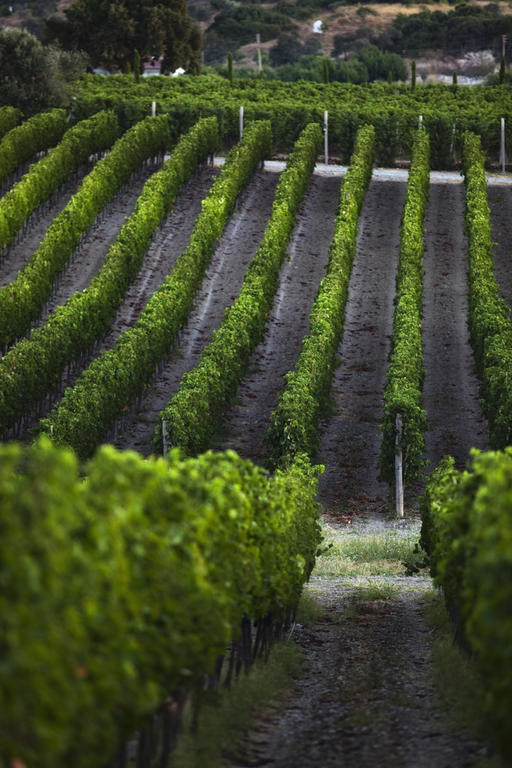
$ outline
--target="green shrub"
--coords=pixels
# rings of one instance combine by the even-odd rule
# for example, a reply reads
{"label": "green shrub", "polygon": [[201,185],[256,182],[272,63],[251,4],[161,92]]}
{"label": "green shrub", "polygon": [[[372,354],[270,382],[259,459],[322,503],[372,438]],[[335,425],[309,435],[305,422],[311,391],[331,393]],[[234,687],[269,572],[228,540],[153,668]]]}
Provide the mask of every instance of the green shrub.
{"label": "green shrub", "polygon": [[287,607],[294,608],[314,563],[319,536],[315,470],[303,461],[271,478],[231,451],[184,461],[175,451],[165,459],[145,460],[134,452],[121,453],[104,446],[86,468],[87,476],[82,479],[75,455],[43,439],[24,452],[18,444],[0,445],[0,619],[2,658],[0,669],[0,761],[2,765],[27,764],[43,768],[86,767],[103,764],[167,697],[196,688],[204,675],[213,671],[214,660],[238,633],[243,616],[255,621],[272,613],[277,619]]}
{"label": "green shrub", "polygon": [[510,511],[512,507],[512,449],[508,448],[503,452],[473,453],[469,472],[456,472],[452,458],[446,458],[430,478],[422,503],[422,545],[429,552],[435,582],[441,586],[459,635],[472,654],[482,682],[483,701],[496,743],[506,759],[512,757],[512,738],[509,722],[512,700],[512,530]]}

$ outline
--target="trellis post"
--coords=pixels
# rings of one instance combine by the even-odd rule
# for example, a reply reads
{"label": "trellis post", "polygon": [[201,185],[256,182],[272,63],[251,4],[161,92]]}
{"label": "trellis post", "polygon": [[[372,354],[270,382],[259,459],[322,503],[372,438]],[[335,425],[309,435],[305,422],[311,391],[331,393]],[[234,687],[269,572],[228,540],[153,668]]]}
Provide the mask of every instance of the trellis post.
{"label": "trellis post", "polygon": [[151,114],[153,117],[156,116],[156,101],[152,101],[151,110]]}
{"label": "trellis post", "polygon": [[323,125],[324,141],[324,150],[325,164],[328,165],[328,111],[324,111],[324,121]]}
{"label": "trellis post", "polygon": [[500,121],[501,125],[500,146],[500,161],[501,169],[502,173],[505,173],[506,160],[505,151],[505,119],[503,116]]}
{"label": "trellis post", "polygon": [[163,420],[162,421],[162,434],[163,450],[163,454],[164,458],[167,455],[168,451],[167,435],[166,431],[167,427],[167,423],[165,419]]}
{"label": "trellis post", "polygon": [[403,475],[402,445],[402,419],[400,414],[396,414],[396,421],[395,446],[395,477],[396,499],[396,511],[397,517],[402,518],[404,517],[404,498]]}
{"label": "trellis post", "polygon": [[239,130],[240,140],[243,136],[244,120],[244,107],[240,105],[239,122]]}

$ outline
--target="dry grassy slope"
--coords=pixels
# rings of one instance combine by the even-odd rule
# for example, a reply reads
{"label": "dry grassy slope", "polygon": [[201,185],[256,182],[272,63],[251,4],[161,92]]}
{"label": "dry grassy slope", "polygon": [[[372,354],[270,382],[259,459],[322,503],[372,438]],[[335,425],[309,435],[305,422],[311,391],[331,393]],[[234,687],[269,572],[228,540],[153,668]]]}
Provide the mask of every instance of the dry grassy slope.
{"label": "dry grassy slope", "polygon": [[[322,45],[321,54],[330,55],[335,35],[341,34],[351,39],[359,29],[360,38],[374,36],[387,28],[399,13],[409,15],[420,12],[426,8],[446,12],[453,10],[454,5],[447,2],[439,2],[427,5],[418,3],[407,5],[399,3],[365,3],[363,5],[357,3],[350,6],[340,6],[332,10],[320,9],[307,22],[294,20],[300,40],[303,42],[312,35],[312,24],[315,19],[321,19],[324,23],[326,28],[323,34],[317,36]],[[246,55],[246,60],[238,63],[242,66],[255,67],[256,43],[251,43],[239,49]],[[510,2],[497,2],[502,13],[511,13],[511,8]],[[211,24],[217,12],[212,10],[212,16],[208,21],[200,23],[203,31]],[[275,43],[275,39],[262,44],[261,49],[268,51]],[[488,4],[488,0],[472,0],[471,4],[484,6]],[[361,8],[368,9],[369,13],[363,17],[357,12]],[[264,5],[270,8],[278,3],[271,2]]]}
{"label": "dry grassy slope", "polygon": [[72,4],[73,0],[54,0],[54,3],[48,2],[41,3],[35,2],[31,3],[32,7],[42,9],[39,15],[34,16],[27,2],[21,5],[14,2],[14,12],[9,16],[0,19],[0,27],[15,27],[17,28],[28,27],[30,31],[38,32],[34,25],[39,25],[42,17],[49,15],[56,12],[61,13]]}

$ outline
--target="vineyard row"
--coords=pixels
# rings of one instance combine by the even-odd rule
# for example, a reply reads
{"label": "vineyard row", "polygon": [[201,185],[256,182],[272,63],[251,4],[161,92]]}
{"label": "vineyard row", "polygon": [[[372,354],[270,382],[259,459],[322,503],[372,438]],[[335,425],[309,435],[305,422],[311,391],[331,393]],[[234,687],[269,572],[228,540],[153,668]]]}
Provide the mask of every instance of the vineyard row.
{"label": "vineyard row", "polygon": [[[293,608],[312,567],[318,542],[315,474],[308,462],[316,447],[316,421],[329,388],[343,321],[359,216],[374,158],[375,128],[366,126],[357,133],[354,153],[340,193],[340,204],[326,276],[320,285],[296,368],[289,374],[269,431],[275,459],[286,467],[270,478],[233,454],[184,459],[179,453],[149,461],[104,447],[88,465],[86,482],[79,480],[75,457],[44,440],[34,445],[23,459],[19,446],[3,447],[1,509],[18,511],[2,517],[5,594],[9,649],[4,688],[13,718],[6,723],[4,760],[56,766],[105,757],[105,733],[109,733],[111,751],[169,692],[196,682],[189,672],[205,674],[246,615],[255,620]],[[511,633],[508,589],[501,575],[509,568],[509,453],[475,456],[471,473],[457,473],[448,460],[433,475],[424,506],[423,542],[432,559],[433,569],[489,683],[488,704],[502,750],[512,754],[503,724],[510,707],[510,663],[504,643]],[[112,424],[143,390],[186,319],[210,258],[240,191],[270,150],[270,125],[255,121],[245,132],[202,205],[188,247],[131,329],[89,367],[41,426],[54,442],[72,445],[80,457],[90,457]],[[28,339],[15,344],[0,362],[0,397],[4,432],[58,383],[64,367],[105,332],[156,231],[186,178],[216,149],[219,140],[215,118],[204,118],[176,144],[169,161],[147,183],[133,213],[109,251],[105,265],[87,290],[74,296]],[[195,454],[206,447],[230,397],[234,395],[255,346],[262,335],[295,217],[322,141],[318,125],[308,125],[299,138],[278,185],[271,218],[238,297],[216,335],[165,411],[166,442]],[[423,441],[421,318],[423,227],[428,188],[429,138],[425,129],[416,132],[402,225],[390,367],[385,391],[385,428],[381,472],[389,477],[396,412],[404,418],[403,444],[411,477],[420,472]],[[483,157],[478,137],[463,135],[469,254],[469,324],[495,447],[504,447],[510,440],[508,377],[512,340],[509,314],[494,278]],[[144,131],[151,149],[168,143],[167,118],[148,118],[122,137],[141,162]],[[48,683],[43,668],[53,669],[52,699],[39,695]],[[59,718],[55,718],[56,699],[71,702]],[[90,712],[86,726],[77,730],[78,712]],[[115,146],[105,161],[116,162]],[[41,645],[41,631],[53,641]],[[19,567],[32,575],[20,580]]]}

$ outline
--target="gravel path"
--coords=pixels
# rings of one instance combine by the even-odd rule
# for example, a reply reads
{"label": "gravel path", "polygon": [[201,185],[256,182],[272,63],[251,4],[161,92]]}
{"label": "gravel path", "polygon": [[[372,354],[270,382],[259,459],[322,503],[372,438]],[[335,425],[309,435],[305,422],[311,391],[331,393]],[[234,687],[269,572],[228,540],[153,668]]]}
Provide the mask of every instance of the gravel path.
{"label": "gravel path", "polygon": [[471,447],[486,448],[489,440],[488,426],[479,409],[479,383],[475,373],[473,353],[469,341],[467,291],[467,244],[464,232],[464,188],[460,186],[431,183],[425,223],[423,322],[423,339],[425,376],[423,392],[424,407],[427,411],[428,425],[426,440],[427,471],[432,471],[446,453],[453,455],[459,468],[465,467]]}
{"label": "gravel path", "polygon": [[401,217],[406,187],[404,182],[372,180],[360,215],[356,254],[349,287],[344,333],[339,352],[341,362],[335,373],[332,389],[332,413],[319,424],[320,446],[319,461],[327,467],[318,484],[320,501],[335,516],[364,506],[367,511],[379,512],[386,500],[387,486],[378,481],[378,458],[381,440],[379,428],[382,418],[382,399],[387,369],[392,322]]}
{"label": "gravel path", "polygon": [[451,732],[446,723],[446,715],[439,710],[431,674],[431,636],[422,614],[422,603],[431,586],[429,578],[396,576],[373,579],[372,587],[391,594],[391,599],[365,599],[368,582],[357,577],[336,580],[312,579],[307,590],[323,607],[322,616],[310,626],[298,626],[294,638],[304,653],[303,673],[279,713],[272,712],[249,733],[232,767],[311,768],[316,765],[325,768],[457,768],[474,765],[485,751],[485,746],[472,740],[467,734]]}
{"label": "gravel path", "polygon": [[260,463],[266,454],[262,441],[269,426],[269,416],[276,406],[279,393],[282,388],[284,375],[293,368],[300,351],[302,338],[307,334],[309,327],[309,316],[319,283],[325,272],[339,200],[340,178],[331,178],[314,174],[298,213],[297,222],[280,275],[280,282],[272,310],[268,317],[264,339],[255,349],[250,370],[238,390],[236,401],[227,411],[224,427],[227,432],[216,447],[222,450],[232,448],[245,457]]}

